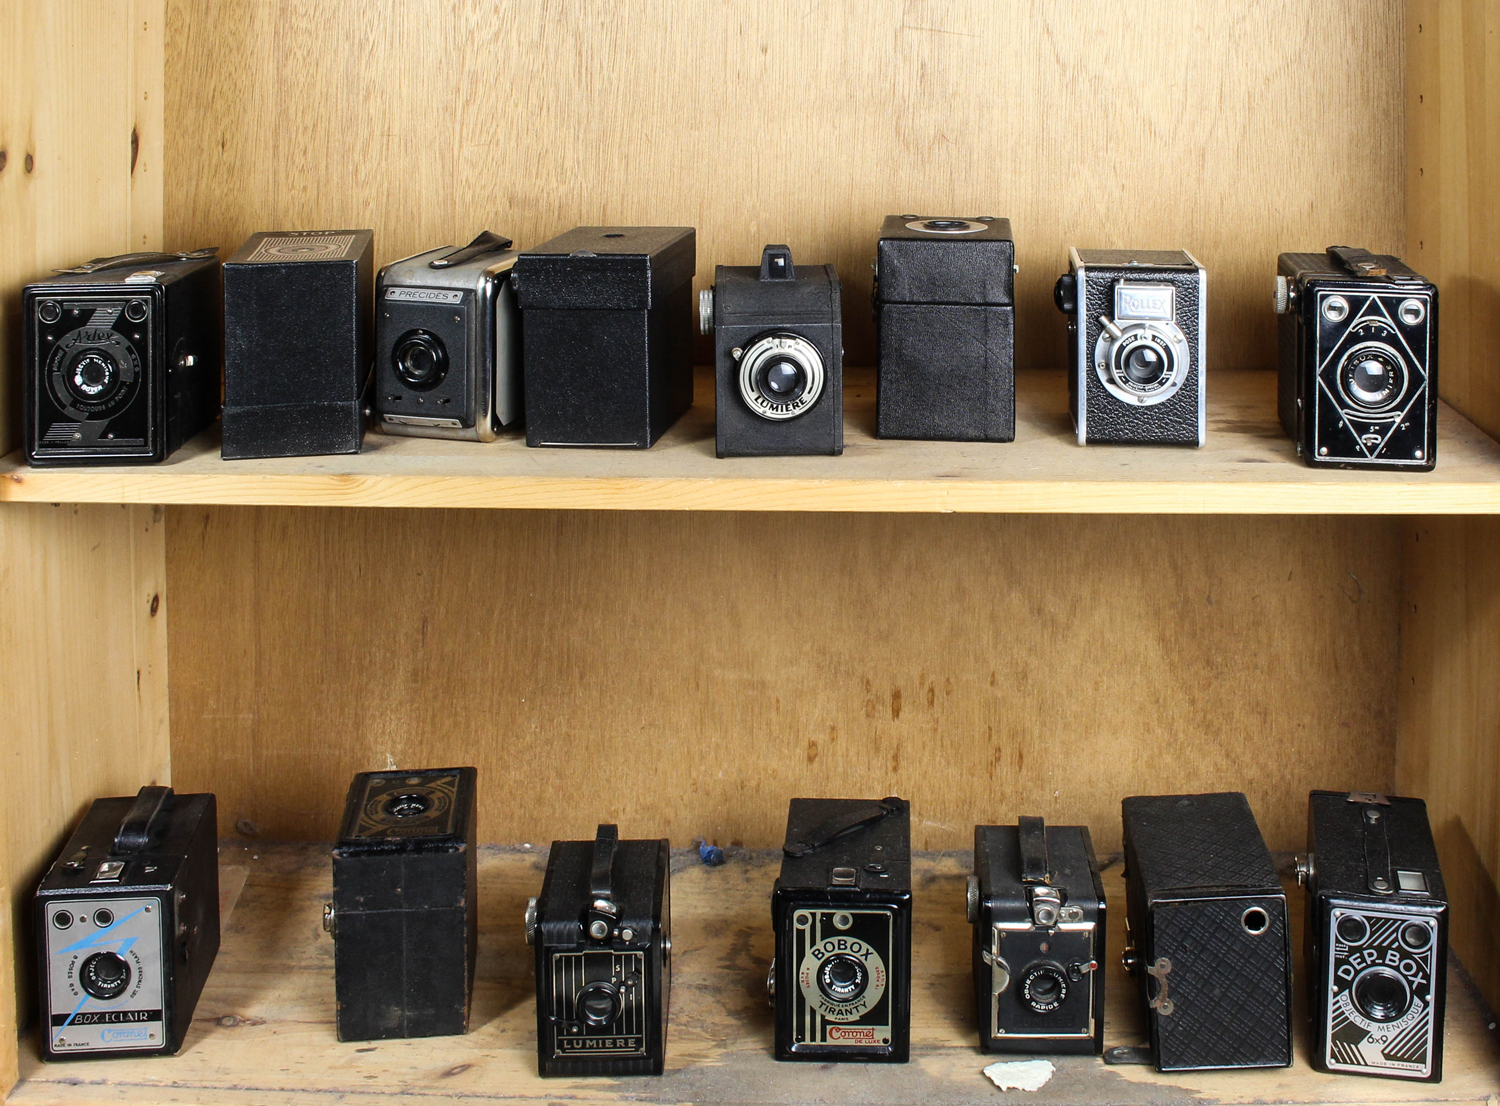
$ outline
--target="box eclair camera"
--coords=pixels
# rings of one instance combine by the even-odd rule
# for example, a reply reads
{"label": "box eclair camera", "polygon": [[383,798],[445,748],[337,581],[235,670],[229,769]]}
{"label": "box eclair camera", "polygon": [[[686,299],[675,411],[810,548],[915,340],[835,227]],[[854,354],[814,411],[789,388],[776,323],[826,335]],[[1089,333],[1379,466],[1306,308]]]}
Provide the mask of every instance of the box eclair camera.
{"label": "box eclair camera", "polygon": [[1079,443],[1171,444],[1201,446],[1206,438],[1205,377],[1206,272],[1186,251],[1075,250],[1070,250],[1070,271],[1059,278],[1054,290],[1055,303],[1068,319],[1070,402]]}

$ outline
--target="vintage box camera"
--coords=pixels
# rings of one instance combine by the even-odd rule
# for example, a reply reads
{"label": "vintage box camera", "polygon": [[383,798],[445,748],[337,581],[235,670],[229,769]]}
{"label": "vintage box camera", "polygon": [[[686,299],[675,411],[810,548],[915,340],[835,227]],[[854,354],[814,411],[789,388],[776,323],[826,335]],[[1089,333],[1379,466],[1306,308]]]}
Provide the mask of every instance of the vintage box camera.
{"label": "vintage box camera", "polygon": [[522,312],[524,331],[524,385],[528,446],[573,446],[648,448],[690,407],[693,397],[691,314],[692,279],[696,269],[695,230],[682,227],[579,227],[519,255],[510,278]]}
{"label": "vintage box camera", "polygon": [[781,872],[773,890],[772,917],[777,942],[768,985],[775,1014],[775,1054],[778,1060],[906,1062],[909,1053],[911,973],[910,809],[908,801],[892,796],[881,800],[791,799]]}
{"label": "vintage box camera", "polygon": [[540,1075],[660,1074],[663,1069],[670,986],[671,925],[668,840],[619,840],[616,825],[599,825],[594,841],[553,841],[541,894],[529,901],[525,918],[526,939],[535,949],[538,1063]]}
{"label": "vintage box camera", "polygon": [[1366,793],[1313,791],[1309,800],[1308,854],[1298,863],[1299,878],[1306,886],[1305,946],[1312,1026],[1312,1064],[1320,1070],[1437,1082],[1441,1080],[1447,945],[1448,902],[1424,801]]}
{"label": "vintage box camera", "polygon": [[874,298],[877,330],[877,436],[884,438],[1008,442],[1015,438],[1014,299],[1015,248],[1008,219],[903,215],[886,217],[878,244]]}
{"label": "vintage box camera", "polygon": [[718,457],[843,453],[841,286],[833,265],[806,267],[798,274],[788,246],[766,245],[759,267],[718,266],[713,287],[700,295],[700,330],[715,334],[717,453]]}
{"label": "vintage box camera", "polygon": [[96,799],[41,882],[35,901],[41,1016],[41,1053],[44,1060],[170,1054],[180,1050],[220,943],[216,803],[213,794],[176,795],[170,787],[146,786],[135,797]]}
{"label": "vintage box camera", "polygon": [[463,248],[447,246],[397,261],[382,269],[377,280],[376,349],[372,407],[382,431],[390,434],[493,442],[500,427],[516,424],[521,418],[520,318],[508,277],[516,256],[510,240],[485,231]]}
{"label": "vintage box camera", "polygon": [[225,459],[358,453],[363,427],[362,396],[370,371],[373,325],[373,233],[368,230],[256,232],[224,263],[224,393],[222,455]]}
{"label": "vintage box camera", "polygon": [[1206,271],[1186,251],[1071,250],[1070,272],[1060,277],[1053,292],[1056,305],[1068,318],[1070,362],[1070,402],[1079,443],[1171,444],[1201,446],[1206,438],[1205,375]]}
{"label": "vintage box camera", "polygon": [[1042,1053],[1098,1053],[1102,1052],[1105,985],[1106,896],[1086,826],[1046,826],[1041,818],[1021,817],[1017,826],[975,826],[975,873],[968,880],[968,919],[974,927],[973,966],[980,1046],[987,1051]]}
{"label": "vintage box camera", "polygon": [[220,407],[219,264],[213,248],[184,253],[138,253],[98,259],[23,289],[24,437],[27,462],[35,466],[137,463],[162,460],[213,421]]}
{"label": "vintage box camera", "polygon": [[1438,382],[1438,289],[1394,257],[1347,247],[1331,247],[1323,254],[1286,252],[1279,257],[1276,283],[1279,347],[1279,411],[1282,424],[1308,465],[1350,468],[1431,470],[1436,462]]}
{"label": "vintage box camera", "polygon": [[476,769],[462,767],[402,772],[375,772],[356,775],[349,789],[339,836],[332,853],[333,900],[325,906],[324,925],[335,941],[336,1033],[341,1042],[459,1034],[466,1032],[477,947],[476,814]]}
{"label": "vintage box camera", "polygon": [[1127,886],[1127,967],[1141,978],[1152,1049],[1158,1071],[1288,1066],[1291,1062],[1291,949],[1285,895],[1246,798],[1238,792],[1198,795],[1133,797],[1123,800],[1124,844]]}

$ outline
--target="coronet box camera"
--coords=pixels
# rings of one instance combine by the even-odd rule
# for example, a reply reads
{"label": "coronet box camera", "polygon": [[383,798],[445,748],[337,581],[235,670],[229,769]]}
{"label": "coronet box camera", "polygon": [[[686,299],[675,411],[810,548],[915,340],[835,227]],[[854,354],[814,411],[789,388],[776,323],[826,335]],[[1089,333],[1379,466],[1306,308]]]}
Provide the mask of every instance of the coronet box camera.
{"label": "coronet box camera", "polygon": [[214,420],[219,410],[220,364],[220,268],[214,248],[184,253],[138,253],[98,259],[23,288],[24,437],[27,462],[36,466],[151,462],[163,460]]}
{"label": "coronet box camera", "polygon": [[355,775],[348,791],[339,837],[332,851],[332,900],[325,908],[324,925],[335,941],[336,1034],[341,1042],[461,1034],[467,1030],[477,945],[476,814],[476,769],[467,767],[407,771],[372,772]]}
{"label": "coronet box camera", "polygon": [[538,1065],[542,1076],[660,1074],[663,1069],[670,986],[671,932],[669,846],[667,839],[619,840],[617,826],[604,823],[591,841],[553,841],[540,896],[529,901],[525,919],[526,940],[535,947]]}
{"label": "coronet box camera", "polygon": [[1127,887],[1127,967],[1141,978],[1152,1050],[1158,1071],[1289,1066],[1291,1062],[1291,948],[1285,895],[1245,795],[1238,793],[1125,798],[1123,802],[1124,846]]}
{"label": "coronet box camera", "polygon": [[1060,277],[1053,292],[1057,307],[1068,317],[1070,362],[1070,402],[1079,443],[1171,444],[1201,446],[1206,437],[1205,375],[1206,272],[1186,251],[1071,250],[1070,272]]}
{"label": "coronet box camera", "polygon": [[1105,984],[1106,900],[1088,829],[1081,826],[1046,826],[1042,818],[1021,817],[1017,826],[975,826],[975,874],[968,878],[968,919],[974,927],[973,964],[980,1047],[987,1051],[1042,1053],[1098,1053],[1102,1052]]}
{"label": "coronet box camera", "polygon": [[1331,247],[1324,253],[1284,253],[1279,256],[1276,289],[1279,343],[1278,407],[1282,424],[1308,465],[1350,468],[1431,470],[1436,463],[1438,382],[1438,289],[1394,257],[1348,247]]}
{"label": "coronet box camera", "polygon": [[172,1054],[180,1049],[220,944],[216,801],[212,794],[176,795],[170,787],[146,786],[136,796],[96,799],[42,880],[35,901],[41,1016],[41,1055],[46,1060]]}
{"label": "coronet box camera", "polygon": [[876,433],[881,438],[1009,442],[1015,438],[1014,305],[1015,249],[1009,221],[986,216],[967,218],[902,215],[886,217],[879,237],[874,295],[878,357]]}
{"label": "coronet box camera", "polygon": [[776,944],[768,985],[775,1014],[775,1054],[778,1060],[906,1062],[909,1053],[911,973],[910,807],[906,800],[891,796],[881,800],[791,799],[781,872],[773,890],[772,915]]}
{"label": "coronet box camera", "polygon": [[1312,1025],[1312,1063],[1318,1070],[1440,1082],[1446,974],[1448,903],[1424,801],[1357,792],[1313,791],[1309,798],[1308,854],[1299,863],[1299,877],[1306,886],[1305,944]]}
{"label": "coronet box camera", "polygon": [[511,240],[486,231],[461,248],[446,246],[397,261],[382,269],[376,282],[376,346],[372,408],[381,431],[390,434],[493,442],[500,428],[517,423],[522,415],[520,318],[508,277],[516,257]]}
{"label": "coronet box camera", "polygon": [[713,287],[700,294],[700,330],[715,333],[717,452],[718,457],[843,453],[841,285],[832,264],[795,269],[788,246],[766,245],[759,267],[718,266]]}

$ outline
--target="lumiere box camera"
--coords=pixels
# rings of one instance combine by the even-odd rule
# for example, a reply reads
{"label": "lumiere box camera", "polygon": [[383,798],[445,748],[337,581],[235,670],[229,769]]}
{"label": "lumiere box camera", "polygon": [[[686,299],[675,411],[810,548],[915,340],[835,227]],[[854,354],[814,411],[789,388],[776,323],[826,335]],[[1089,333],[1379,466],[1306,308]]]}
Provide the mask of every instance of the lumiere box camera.
{"label": "lumiere box camera", "polygon": [[1278,406],[1282,424],[1308,465],[1350,468],[1430,470],[1435,466],[1437,441],[1438,296],[1436,287],[1394,257],[1347,247],[1331,247],[1324,253],[1287,253],[1280,255],[1276,282],[1279,346]]}
{"label": "lumiere box camera", "polygon": [[891,796],[881,800],[791,799],[781,870],[773,891],[772,916],[776,944],[768,986],[775,1013],[775,1054],[778,1060],[906,1062],[909,1055],[911,971],[910,806],[906,800]]}
{"label": "lumiere box camera", "polygon": [[493,442],[499,429],[519,422],[522,410],[520,318],[508,277],[517,255],[509,239],[485,231],[461,248],[446,246],[394,262],[381,270],[376,284],[376,348],[372,407],[381,431],[390,434]]}
{"label": "lumiere box camera", "polygon": [[692,403],[691,295],[696,263],[695,230],[684,227],[579,227],[518,255],[511,278],[522,314],[524,333],[524,385],[528,446],[575,446],[649,448]]}
{"label": "lumiere box camera", "polygon": [[361,773],[350,784],[338,839],[332,851],[333,900],[325,906],[324,925],[335,942],[336,1033],[341,1042],[461,1034],[467,1030],[477,944],[476,871],[476,769],[461,767],[413,771]]}
{"label": "lumiere box camera", "polygon": [[1015,250],[1009,220],[989,217],[966,218],[903,215],[886,217],[877,248],[874,301],[877,327],[877,436],[888,438],[1007,442],[1015,440],[1014,297]]}
{"label": "lumiere box camera", "polygon": [[973,927],[973,967],[980,1045],[985,1051],[1072,1053],[1102,1052],[1105,985],[1106,900],[1088,829],[1081,826],[1046,826],[1042,818],[1022,816],[1016,826],[975,826],[975,873],[968,880],[968,917]]}
{"label": "lumiere box camera", "polygon": [[1239,793],[1130,797],[1122,801],[1127,889],[1127,968],[1140,977],[1152,1051],[1158,1071],[1289,1066],[1291,1062],[1291,948],[1285,895],[1245,796]]}
{"label": "lumiere box camera", "polygon": [[700,330],[715,333],[717,452],[718,457],[843,453],[843,421],[841,287],[833,265],[795,267],[788,246],[766,245],[759,267],[718,266],[714,286],[700,295]]}
{"label": "lumiere box camera", "polygon": [[212,794],[177,795],[168,787],[146,786],[136,796],[96,799],[41,882],[35,901],[41,1015],[41,1054],[47,1060],[174,1054],[180,1049],[220,944],[216,801]]}
{"label": "lumiere box camera", "polygon": [[1312,1063],[1319,1070],[1440,1082],[1446,974],[1448,906],[1443,877],[1423,800],[1357,792],[1313,791],[1309,800],[1308,854],[1299,861],[1299,877],[1306,886],[1305,944],[1312,1027]]}
{"label": "lumiere box camera", "polygon": [[1070,401],[1079,444],[1104,443],[1202,445],[1206,436],[1205,387],[1206,272],[1186,251],[1159,251],[1071,249],[1069,272],[1060,277],[1053,291],[1056,304],[1068,319]]}
{"label": "lumiere box camera", "polygon": [[670,986],[671,933],[669,843],[666,839],[620,840],[616,825],[599,825],[594,841],[553,841],[541,893],[528,904],[525,921],[527,942],[535,947],[538,1064],[540,1075],[660,1074],[663,1069]]}
{"label": "lumiere box camera", "polygon": [[259,232],[253,235],[224,263],[224,393],[222,456],[226,459],[358,453],[361,446],[363,423],[362,396],[370,371],[373,323],[373,233],[369,230]]}
{"label": "lumiere box camera", "polygon": [[162,460],[211,423],[219,412],[220,350],[219,315],[219,265],[213,248],[183,253],[137,253],[97,259],[23,288],[24,437],[27,462],[36,466],[150,462]]}

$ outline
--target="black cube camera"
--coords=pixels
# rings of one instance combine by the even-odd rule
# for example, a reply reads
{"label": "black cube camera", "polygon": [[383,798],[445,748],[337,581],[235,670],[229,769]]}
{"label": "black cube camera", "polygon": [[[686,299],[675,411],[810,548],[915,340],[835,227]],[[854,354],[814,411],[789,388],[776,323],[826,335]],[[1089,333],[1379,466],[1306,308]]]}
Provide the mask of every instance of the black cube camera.
{"label": "black cube camera", "polygon": [[1292,961],[1286,897],[1245,795],[1238,793],[1125,798],[1122,804],[1127,891],[1127,968],[1141,979],[1152,1050],[1158,1071],[1288,1066],[1292,1059],[1291,1022]]}
{"label": "black cube camera", "polygon": [[379,429],[388,434],[493,442],[500,428],[517,424],[522,416],[520,317],[508,277],[516,257],[510,240],[485,231],[463,248],[447,246],[397,261],[381,269],[376,286],[377,305],[372,409]]}
{"label": "black cube camera", "polygon": [[1278,404],[1281,423],[1307,465],[1345,468],[1431,470],[1436,462],[1438,382],[1438,289],[1394,257],[1347,247],[1331,247],[1324,253],[1284,253],[1279,256],[1276,288],[1279,346]]}
{"label": "black cube camera", "polygon": [[909,1054],[911,977],[910,809],[908,801],[892,796],[881,800],[791,799],[781,872],[773,890],[772,917],[777,942],[768,985],[775,1012],[775,1055],[778,1060],[906,1062]]}
{"label": "black cube camera", "polygon": [[1015,438],[1014,305],[1015,248],[1008,219],[887,216],[878,243],[874,297],[877,334],[877,436],[883,438],[1008,442]]}
{"label": "black cube camera", "polygon": [[519,254],[511,277],[524,321],[524,385],[528,446],[650,448],[692,404],[693,395],[691,315],[692,281],[696,268],[695,230],[687,227],[579,227]]}
{"label": "black cube camera", "polygon": [[41,1016],[41,1056],[47,1060],[174,1054],[181,1048],[220,943],[216,803],[213,794],[176,795],[169,787],[146,786],[134,797],[96,799],[40,884],[35,901]]}
{"label": "black cube camera", "polygon": [[1106,907],[1103,885],[1086,826],[1046,826],[1041,818],[1021,817],[1017,826],[975,826],[975,873],[968,881],[967,914],[973,929],[973,967],[980,1046],[986,1051],[1041,1053],[1102,1053],[1104,1019]]}
{"label": "black cube camera", "polygon": [[477,944],[476,815],[476,769],[463,767],[416,771],[361,773],[350,784],[338,840],[332,851],[333,900],[325,906],[324,927],[335,940],[336,1033],[341,1042],[461,1034],[467,1030]]}
{"label": "black cube camera", "polygon": [[538,1066],[542,1076],[660,1074],[663,1070],[670,987],[671,944],[669,842],[665,839],[619,840],[616,825],[599,825],[594,841],[553,841],[541,894],[528,903],[525,920],[526,940],[535,947]]}
{"label": "black cube camera", "polygon": [[1186,251],[1070,250],[1070,271],[1059,278],[1054,290],[1055,305],[1068,317],[1070,403],[1079,443],[1167,444],[1201,446],[1206,439],[1205,375],[1206,271]]}
{"label": "black cube camera", "polygon": [[138,253],[98,259],[23,288],[24,437],[27,462],[33,466],[131,464],[163,460],[213,421],[219,411],[220,363],[220,267],[213,248],[184,253]]}
{"label": "black cube camera", "polygon": [[1299,878],[1306,886],[1305,946],[1312,1026],[1312,1063],[1318,1070],[1437,1082],[1441,1080],[1449,904],[1423,800],[1356,792],[1315,791],[1310,794],[1308,853],[1298,864]]}
{"label": "black cube camera", "polygon": [[718,266],[713,287],[700,294],[700,330],[715,333],[717,452],[718,457],[843,453],[843,420],[841,287],[833,265],[806,267],[797,273],[788,246],[766,245],[759,267]]}

